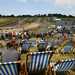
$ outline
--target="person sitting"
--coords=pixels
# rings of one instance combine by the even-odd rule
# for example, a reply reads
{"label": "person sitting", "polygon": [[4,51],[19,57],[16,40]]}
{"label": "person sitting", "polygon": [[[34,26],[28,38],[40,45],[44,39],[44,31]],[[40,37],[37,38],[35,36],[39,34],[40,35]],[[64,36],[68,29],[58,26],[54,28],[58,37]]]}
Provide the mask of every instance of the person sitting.
{"label": "person sitting", "polygon": [[22,49],[21,52],[22,53],[28,52],[29,48],[30,48],[30,44],[28,39],[24,39],[21,44]]}
{"label": "person sitting", "polygon": [[45,40],[40,40],[37,45],[38,50],[41,52],[42,51],[46,51],[47,43]]}
{"label": "person sitting", "polygon": [[9,49],[2,52],[2,62],[11,62],[20,60],[20,53],[18,52],[13,48],[9,48]]}

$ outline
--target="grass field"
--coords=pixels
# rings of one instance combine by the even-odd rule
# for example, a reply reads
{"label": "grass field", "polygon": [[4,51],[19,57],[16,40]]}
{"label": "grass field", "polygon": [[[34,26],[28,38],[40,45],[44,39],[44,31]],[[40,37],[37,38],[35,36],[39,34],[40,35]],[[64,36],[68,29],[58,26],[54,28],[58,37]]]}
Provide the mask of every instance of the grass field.
{"label": "grass field", "polygon": [[17,21],[17,19],[15,18],[0,18],[0,26],[5,26],[13,23]]}

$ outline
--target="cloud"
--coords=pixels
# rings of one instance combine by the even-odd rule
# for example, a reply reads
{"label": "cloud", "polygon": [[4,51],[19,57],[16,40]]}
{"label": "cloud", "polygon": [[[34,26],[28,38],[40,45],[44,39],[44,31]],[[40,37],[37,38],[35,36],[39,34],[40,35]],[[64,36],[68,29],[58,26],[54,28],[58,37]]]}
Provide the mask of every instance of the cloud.
{"label": "cloud", "polygon": [[75,4],[75,0],[55,0],[55,3],[58,5],[62,5],[60,6],[65,5],[74,5]]}

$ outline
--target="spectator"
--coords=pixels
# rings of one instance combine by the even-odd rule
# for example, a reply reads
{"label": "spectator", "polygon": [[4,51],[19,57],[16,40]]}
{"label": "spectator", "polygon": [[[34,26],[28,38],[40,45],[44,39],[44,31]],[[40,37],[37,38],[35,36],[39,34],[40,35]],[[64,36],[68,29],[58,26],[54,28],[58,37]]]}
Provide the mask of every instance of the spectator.
{"label": "spectator", "polygon": [[30,44],[28,39],[24,39],[21,45],[22,45],[22,51],[20,52],[24,53],[28,51],[30,47]]}
{"label": "spectator", "polygon": [[47,43],[45,40],[41,40],[39,41],[37,46],[39,51],[46,51]]}
{"label": "spectator", "polygon": [[5,50],[2,54],[2,61],[5,62],[11,62],[20,60],[20,53],[18,53],[15,49],[11,48],[7,50]]}

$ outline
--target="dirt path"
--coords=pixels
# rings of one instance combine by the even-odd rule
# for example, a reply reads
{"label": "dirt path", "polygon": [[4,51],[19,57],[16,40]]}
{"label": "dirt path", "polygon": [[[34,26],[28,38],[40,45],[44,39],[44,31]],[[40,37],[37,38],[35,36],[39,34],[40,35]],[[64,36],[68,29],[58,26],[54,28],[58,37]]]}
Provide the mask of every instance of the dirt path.
{"label": "dirt path", "polygon": [[39,27],[41,25],[36,23],[31,23],[31,24],[24,27],[24,29],[34,29]]}

